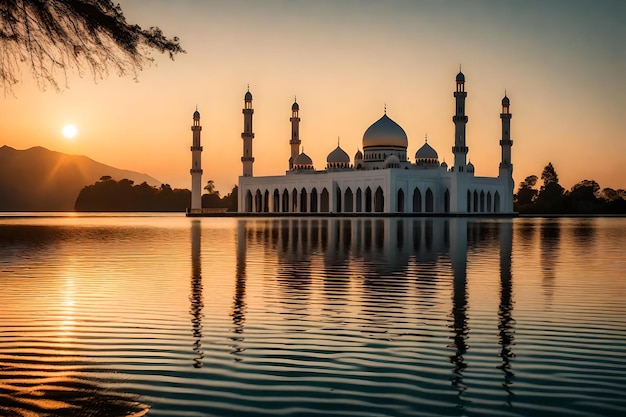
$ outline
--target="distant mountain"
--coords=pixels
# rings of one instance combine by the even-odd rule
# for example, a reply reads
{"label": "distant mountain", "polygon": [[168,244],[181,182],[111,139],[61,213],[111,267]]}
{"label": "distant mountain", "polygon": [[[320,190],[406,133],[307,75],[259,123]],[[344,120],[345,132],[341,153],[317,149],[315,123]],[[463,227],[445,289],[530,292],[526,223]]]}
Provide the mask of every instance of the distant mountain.
{"label": "distant mountain", "polygon": [[93,184],[103,176],[109,176],[116,180],[129,179],[138,184],[145,182],[151,185],[157,186],[161,184],[158,180],[146,174],[115,168],[95,161],[85,156],[70,155],[48,150],[42,147],[35,147],[25,150],[17,150],[5,145],[0,148],[0,211],[70,211],[74,209],[74,204],[79,193],[83,187]]}

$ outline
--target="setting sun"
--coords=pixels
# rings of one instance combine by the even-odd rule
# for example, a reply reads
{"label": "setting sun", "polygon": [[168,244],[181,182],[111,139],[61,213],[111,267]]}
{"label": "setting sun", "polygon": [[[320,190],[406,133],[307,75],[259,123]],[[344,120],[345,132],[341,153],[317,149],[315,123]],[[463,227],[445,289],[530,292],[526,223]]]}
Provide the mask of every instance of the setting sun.
{"label": "setting sun", "polygon": [[72,124],[68,124],[63,127],[62,132],[63,136],[68,139],[72,139],[77,135],[78,131],[78,129]]}

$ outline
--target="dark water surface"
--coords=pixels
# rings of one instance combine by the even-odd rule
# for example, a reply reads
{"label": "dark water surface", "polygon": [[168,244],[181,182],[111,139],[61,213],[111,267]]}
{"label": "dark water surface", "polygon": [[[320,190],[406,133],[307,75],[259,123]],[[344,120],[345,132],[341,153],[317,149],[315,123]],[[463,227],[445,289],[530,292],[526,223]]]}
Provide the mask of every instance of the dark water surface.
{"label": "dark water surface", "polygon": [[622,416],[626,407],[626,218],[489,220],[485,219],[190,219],[180,216],[41,216],[0,216],[0,416],[238,416],[273,415],[394,416]]}

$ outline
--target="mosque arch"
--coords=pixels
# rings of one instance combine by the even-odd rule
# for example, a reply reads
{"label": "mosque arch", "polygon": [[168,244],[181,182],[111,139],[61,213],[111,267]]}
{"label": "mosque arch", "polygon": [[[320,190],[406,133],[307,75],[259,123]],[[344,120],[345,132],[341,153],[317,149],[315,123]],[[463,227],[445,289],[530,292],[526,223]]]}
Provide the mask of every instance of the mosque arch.
{"label": "mosque arch", "polygon": [[485,194],[483,190],[481,190],[480,197],[480,212],[485,212]]}
{"label": "mosque arch", "polygon": [[266,189],[263,195],[263,212],[269,212],[269,205],[270,197],[269,190]]}
{"label": "mosque arch", "polygon": [[318,194],[316,189],[315,187],[311,190],[310,195],[310,212],[314,213],[318,212]]}
{"label": "mosque arch", "polygon": [[478,194],[476,190],[474,190],[473,197],[473,210],[474,212],[478,212]]}
{"label": "mosque arch", "polygon": [[323,189],[320,196],[320,211],[323,212],[329,212],[330,205],[329,200],[329,194],[327,189],[323,187]]}
{"label": "mosque arch", "polygon": [[445,213],[449,213],[450,211],[450,193],[448,189],[446,189],[444,193],[444,211]]}
{"label": "mosque arch", "polygon": [[426,191],[425,198],[425,211],[430,213],[434,212],[434,198],[433,193],[429,187]]}
{"label": "mosque arch", "polygon": [[274,189],[273,196],[272,211],[275,212],[279,212],[280,210],[280,194],[278,190],[279,189]]}
{"label": "mosque arch", "polygon": [[498,213],[501,211],[500,204],[500,195],[498,191],[496,191],[494,195],[494,212]]}
{"label": "mosque arch", "polygon": [[304,213],[307,212],[307,205],[308,197],[306,189],[304,187],[301,189],[300,196],[300,212]]}
{"label": "mosque arch", "polygon": [[368,186],[365,191],[365,212],[372,212],[372,192],[370,187]]}
{"label": "mosque arch", "polygon": [[486,211],[488,212],[492,212],[492,198],[491,193],[492,192],[488,191],[486,197]]}
{"label": "mosque arch", "polygon": [[340,187],[337,187],[336,190],[336,199],[335,197],[336,211],[337,213],[341,213],[342,211],[342,192]]}
{"label": "mosque arch", "polygon": [[360,187],[358,187],[356,193],[356,212],[360,212],[359,213],[363,211],[362,202],[362,192]]}
{"label": "mosque arch", "polygon": [[298,203],[297,197],[298,199],[298,193],[296,189],[294,188],[292,191],[291,207],[292,207],[290,211],[293,212],[297,212],[297,206],[298,208],[297,201]]}
{"label": "mosque arch", "polygon": [[397,194],[397,211],[401,213],[402,213],[406,210],[404,210],[405,200],[404,192],[402,188],[399,188]]}
{"label": "mosque arch", "polygon": [[413,212],[417,213],[422,212],[422,198],[421,193],[418,187],[415,187],[413,194]]}
{"label": "mosque arch", "polygon": [[282,213],[289,212],[289,193],[286,188],[283,190],[282,199]]}
{"label": "mosque arch", "polygon": [[252,194],[250,190],[247,190],[245,198],[245,212],[252,212],[253,208],[253,201]]}
{"label": "mosque arch", "polygon": [[257,213],[262,211],[262,195],[260,190],[258,188],[255,193],[255,204],[254,211],[257,212]]}
{"label": "mosque arch", "polygon": [[353,193],[350,187],[348,187],[345,192],[344,195],[344,211],[350,213],[354,211],[354,204],[353,202],[354,198]]}
{"label": "mosque arch", "polygon": [[471,211],[472,206],[471,201],[472,195],[470,190],[468,190],[467,193],[467,212],[470,213]]}
{"label": "mosque arch", "polygon": [[374,211],[377,212],[383,212],[384,210],[384,194],[382,188],[379,186],[376,190],[374,197]]}

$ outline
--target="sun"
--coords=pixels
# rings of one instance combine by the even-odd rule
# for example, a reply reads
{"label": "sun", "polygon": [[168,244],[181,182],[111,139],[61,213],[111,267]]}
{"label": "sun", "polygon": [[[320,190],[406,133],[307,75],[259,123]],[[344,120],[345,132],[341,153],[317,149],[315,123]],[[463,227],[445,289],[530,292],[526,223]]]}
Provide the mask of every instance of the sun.
{"label": "sun", "polygon": [[63,136],[68,139],[72,139],[77,135],[78,131],[78,130],[75,125],[71,124],[68,124],[63,127],[62,132]]}

